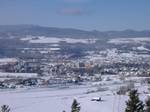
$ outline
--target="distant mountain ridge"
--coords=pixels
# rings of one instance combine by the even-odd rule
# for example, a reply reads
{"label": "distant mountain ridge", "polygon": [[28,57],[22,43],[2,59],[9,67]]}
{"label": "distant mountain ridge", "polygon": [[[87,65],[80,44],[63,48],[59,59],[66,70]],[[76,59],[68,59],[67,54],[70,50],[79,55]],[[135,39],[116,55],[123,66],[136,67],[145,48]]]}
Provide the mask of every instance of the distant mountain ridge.
{"label": "distant mountain ridge", "polygon": [[82,30],[70,28],[64,28],[48,27],[44,27],[36,25],[0,25],[0,37],[7,37],[11,36],[22,37],[27,35],[40,36],[57,37],[61,37],[61,38],[65,37],[72,38],[104,38],[125,37],[150,37],[150,30],[137,31],[133,30],[114,31],[96,31],[98,30],[88,31]]}

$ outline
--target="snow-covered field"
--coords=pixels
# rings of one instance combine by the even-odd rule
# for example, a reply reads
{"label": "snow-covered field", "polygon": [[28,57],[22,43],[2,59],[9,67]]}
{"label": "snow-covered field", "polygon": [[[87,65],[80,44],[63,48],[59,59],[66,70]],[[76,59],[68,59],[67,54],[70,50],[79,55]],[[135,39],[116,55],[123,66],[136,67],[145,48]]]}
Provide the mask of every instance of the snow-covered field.
{"label": "snow-covered field", "polygon": [[[57,112],[61,112],[64,110],[66,110],[66,112],[70,112],[71,105],[74,98],[76,98],[79,103],[80,103],[81,107],[81,112],[124,112],[125,106],[125,102],[128,98],[127,95],[120,95],[120,96],[115,94],[115,91],[111,90],[103,91],[99,92],[87,93],[87,91],[96,89],[94,88],[96,87],[82,86],[75,86],[77,87],[67,88],[65,89],[49,88],[22,90],[21,89],[13,91],[1,91],[0,94],[0,105],[6,104],[10,106],[12,111],[13,112]],[[96,98],[94,97],[101,97],[102,99],[103,100],[99,102],[93,101],[91,101],[92,98]],[[144,86],[138,88],[141,92],[146,90],[144,87]],[[146,96],[145,94],[141,94],[140,96],[143,100]]]}
{"label": "snow-covered field", "polygon": [[37,73],[10,73],[0,72],[0,77],[23,77],[28,78],[33,77],[37,77]]}
{"label": "snow-covered field", "polygon": [[38,36],[40,37],[31,37],[33,36],[29,37],[31,36],[24,38],[20,39],[23,41],[29,41],[31,43],[44,43],[57,44],[63,41],[64,42],[72,44],[79,43],[87,44],[91,43],[95,43],[97,39],[82,39],[68,38],[64,38],[50,37]]}
{"label": "snow-covered field", "polygon": [[107,42],[109,43],[114,44],[123,44],[136,43],[146,42],[150,42],[150,38],[148,37],[143,37],[139,38],[117,38],[111,39]]}
{"label": "snow-covered field", "polygon": [[[64,110],[66,110],[66,112],[70,112],[71,104],[74,98],[76,98],[81,105],[81,112],[110,112],[114,110],[114,112],[117,112],[119,109],[119,112],[123,112],[124,102],[127,97],[123,96],[112,95],[112,92],[107,92],[88,94],[83,93],[86,92],[86,89],[82,88],[84,89],[75,89],[55,90],[51,90],[47,89],[43,90],[39,90],[19,91],[14,91],[4,92],[0,92],[0,98],[1,102],[0,103],[1,105],[6,104],[10,105],[12,110],[12,112],[42,112],[42,111],[46,112],[50,111],[57,112],[61,112]],[[103,102],[94,102],[90,100],[94,97],[100,97],[98,96],[102,97]],[[119,100],[120,98],[120,102]]]}
{"label": "snow-covered field", "polygon": [[15,58],[0,58],[0,65],[1,65],[9,63],[16,63],[18,60]]}

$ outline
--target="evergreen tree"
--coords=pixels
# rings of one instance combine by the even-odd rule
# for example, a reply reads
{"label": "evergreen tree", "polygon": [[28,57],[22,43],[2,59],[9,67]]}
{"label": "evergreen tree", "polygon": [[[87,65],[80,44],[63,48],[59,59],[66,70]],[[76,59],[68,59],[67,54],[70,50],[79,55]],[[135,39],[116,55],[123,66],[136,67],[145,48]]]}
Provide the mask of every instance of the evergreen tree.
{"label": "evergreen tree", "polygon": [[150,96],[146,101],[145,103],[146,105],[146,112],[150,112]]}
{"label": "evergreen tree", "polygon": [[80,105],[75,98],[74,100],[71,107],[71,112],[80,112],[81,107],[80,106]]}
{"label": "evergreen tree", "polygon": [[143,102],[139,100],[139,95],[137,91],[138,90],[131,90],[129,93],[129,99],[126,103],[127,107],[126,106],[125,112],[144,112],[144,106]]}
{"label": "evergreen tree", "polygon": [[10,109],[8,105],[3,105],[2,107],[1,105],[1,109],[0,112],[10,112]]}

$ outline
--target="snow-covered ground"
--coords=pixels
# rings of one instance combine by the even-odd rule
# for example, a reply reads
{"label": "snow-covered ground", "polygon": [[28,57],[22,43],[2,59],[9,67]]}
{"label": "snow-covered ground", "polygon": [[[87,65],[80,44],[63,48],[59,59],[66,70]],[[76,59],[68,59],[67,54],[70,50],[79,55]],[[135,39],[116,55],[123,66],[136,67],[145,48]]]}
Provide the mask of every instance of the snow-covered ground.
{"label": "snow-covered ground", "polygon": [[15,58],[0,58],[0,65],[1,65],[9,63],[16,63],[18,60]]}
{"label": "snow-covered ground", "polygon": [[139,38],[117,38],[111,39],[107,42],[109,43],[114,44],[123,44],[136,43],[146,42],[150,42],[150,38],[148,37],[143,37]]}
{"label": "snow-covered ground", "polygon": [[[40,37],[29,37],[31,36],[24,38],[20,39],[23,41],[29,41],[31,43],[44,43],[57,44],[63,41],[67,43],[75,44],[76,43],[83,43],[84,44],[95,43],[97,39],[82,39],[68,38],[64,38],[50,37],[38,36]],[[35,38],[37,39],[34,39]]]}
{"label": "snow-covered ground", "polygon": [[149,49],[144,47],[145,46],[141,46],[137,47],[137,50],[146,51],[150,51]]}
{"label": "snow-covered ground", "polygon": [[[77,87],[67,88],[65,89],[49,88],[22,90],[21,89],[13,91],[1,91],[0,94],[0,105],[6,104],[10,106],[12,111],[13,112],[50,112],[48,111],[55,112],[61,112],[64,110],[66,110],[66,112],[70,112],[71,105],[74,98],[76,98],[79,103],[80,103],[81,107],[81,112],[124,112],[125,106],[125,102],[128,98],[128,96],[126,95],[120,95],[120,96],[115,94],[115,91],[111,90],[87,93],[87,91],[96,89],[94,88],[96,87],[82,86],[75,86]],[[95,101],[92,101],[90,100],[96,97],[101,97],[102,99],[103,100],[99,102]],[[144,86],[137,87],[141,92],[146,90]],[[147,96],[144,94],[140,94],[141,99],[145,100],[143,99]]]}
{"label": "snow-covered ground", "polygon": [[[82,88],[84,89],[79,88],[81,89],[75,89],[55,90],[51,90],[47,89],[43,90],[39,90],[21,91],[14,91],[4,92],[0,92],[0,98],[1,102],[0,103],[1,105],[6,104],[10,105],[12,110],[12,112],[40,112],[44,111],[46,112],[50,111],[57,112],[62,112],[62,110],[66,110],[66,112],[70,112],[71,105],[74,98],[76,98],[81,105],[81,112],[110,112],[114,110],[114,112],[117,112],[119,109],[119,112],[123,112],[124,109],[123,108],[125,104],[124,102],[127,97],[114,95],[110,91],[106,92],[102,92],[90,94],[85,94],[86,90],[86,89]],[[94,102],[90,100],[94,97],[98,97],[101,96],[103,101],[99,102]],[[120,98],[120,103],[118,103],[119,101]]]}
{"label": "snow-covered ground", "polygon": [[0,77],[23,77],[28,78],[33,77],[37,77],[38,74],[36,73],[10,73],[0,72]]}

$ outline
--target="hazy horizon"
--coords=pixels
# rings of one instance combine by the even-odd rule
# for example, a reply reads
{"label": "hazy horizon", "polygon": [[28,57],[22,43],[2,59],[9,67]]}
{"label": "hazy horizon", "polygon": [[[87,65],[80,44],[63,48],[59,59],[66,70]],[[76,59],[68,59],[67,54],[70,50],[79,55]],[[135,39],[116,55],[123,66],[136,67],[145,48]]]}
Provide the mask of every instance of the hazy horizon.
{"label": "hazy horizon", "polygon": [[58,28],[63,29],[71,29],[76,30],[87,31],[91,32],[89,31],[97,31],[101,32],[105,32],[109,31],[107,32],[112,31],[150,31],[150,27],[149,29],[128,29],[130,28],[124,29],[118,29],[110,30],[106,30],[92,29],[84,29],[80,28],[66,27],[61,27],[57,26],[59,27],[55,26],[48,26],[44,25],[32,24],[0,24],[0,26],[23,26],[28,25],[40,27],[52,28],[56,28],[60,29]]}

